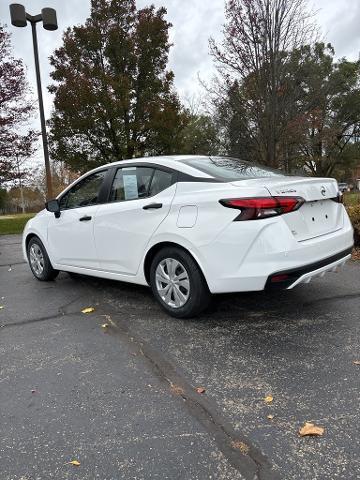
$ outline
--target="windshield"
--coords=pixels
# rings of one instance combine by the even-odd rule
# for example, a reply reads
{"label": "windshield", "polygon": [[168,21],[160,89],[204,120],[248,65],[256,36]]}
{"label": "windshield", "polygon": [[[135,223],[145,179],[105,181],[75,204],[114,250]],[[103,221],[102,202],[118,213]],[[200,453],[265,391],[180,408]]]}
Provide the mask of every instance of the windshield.
{"label": "windshield", "polygon": [[280,176],[285,176],[282,172],[238,159],[223,157],[203,157],[199,158],[182,159],[182,162],[210,175],[216,179],[230,181],[243,180],[252,178],[256,178]]}

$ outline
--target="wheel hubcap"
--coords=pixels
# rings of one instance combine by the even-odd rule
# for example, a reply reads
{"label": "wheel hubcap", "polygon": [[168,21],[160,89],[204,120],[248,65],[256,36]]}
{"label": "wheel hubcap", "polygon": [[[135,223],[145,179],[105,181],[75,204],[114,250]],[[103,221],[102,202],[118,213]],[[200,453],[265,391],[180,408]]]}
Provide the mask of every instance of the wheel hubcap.
{"label": "wheel hubcap", "polygon": [[166,258],[159,263],[156,269],[155,276],[156,274],[156,287],[159,294],[165,304],[173,308],[181,308],[187,301],[190,294],[190,285],[189,276],[184,266],[177,260],[170,258]]}
{"label": "wheel hubcap", "polygon": [[29,257],[30,255],[30,262],[32,269],[36,275],[41,275],[44,269],[44,259],[43,254],[41,249],[38,244],[33,244],[30,248]]}

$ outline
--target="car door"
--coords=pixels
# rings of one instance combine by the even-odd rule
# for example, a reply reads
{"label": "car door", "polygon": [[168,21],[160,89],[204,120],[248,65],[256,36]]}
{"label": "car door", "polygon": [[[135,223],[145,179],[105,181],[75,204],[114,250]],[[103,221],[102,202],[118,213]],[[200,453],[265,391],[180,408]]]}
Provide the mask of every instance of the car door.
{"label": "car door", "polygon": [[129,275],[136,275],[140,262],[150,238],[169,212],[176,188],[176,173],[148,166],[118,167],[113,181],[108,203],[100,206],[95,217],[94,232],[96,247],[101,268],[109,272],[114,272]]}
{"label": "car door", "polygon": [[48,226],[48,243],[50,256],[55,263],[60,265],[95,269],[99,268],[99,263],[97,257],[93,233],[94,219],[96,212],[99,207],[99,198],[107,170],[102,170],[89,175],[78,182],[59,199],[61,212],[58,219],[53,214]]}

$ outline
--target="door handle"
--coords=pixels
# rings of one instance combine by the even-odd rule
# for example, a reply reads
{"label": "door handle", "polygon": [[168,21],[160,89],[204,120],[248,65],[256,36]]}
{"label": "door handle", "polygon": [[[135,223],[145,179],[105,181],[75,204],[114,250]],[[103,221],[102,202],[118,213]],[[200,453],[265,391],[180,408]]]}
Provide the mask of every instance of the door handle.
{"label": "door handle", "polygon": [[154,203],[146,205],[142,208],[145,210],[152,209],[159,209],[163,207],[162,203]]}
{"label": "door handle", "polygon": [[83,216],[85,217],[82,217],[78,220],[82,222],[85,221],[89,221],[93,218],[90,216]]}

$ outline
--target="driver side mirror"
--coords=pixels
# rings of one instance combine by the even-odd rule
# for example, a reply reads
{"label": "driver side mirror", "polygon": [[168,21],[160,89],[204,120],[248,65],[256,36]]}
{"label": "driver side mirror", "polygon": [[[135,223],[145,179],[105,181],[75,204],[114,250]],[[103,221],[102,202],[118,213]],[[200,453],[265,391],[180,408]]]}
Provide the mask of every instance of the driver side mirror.
{"label": "driver side mirror", "polygon": [[55,218],[59,218],[61,213],[60,211],[60,207],[59,203],[57,199],[52,199],[54,200],[50,200],[45,203],[45,207],[47,211],[54,213],[55,217]]}

